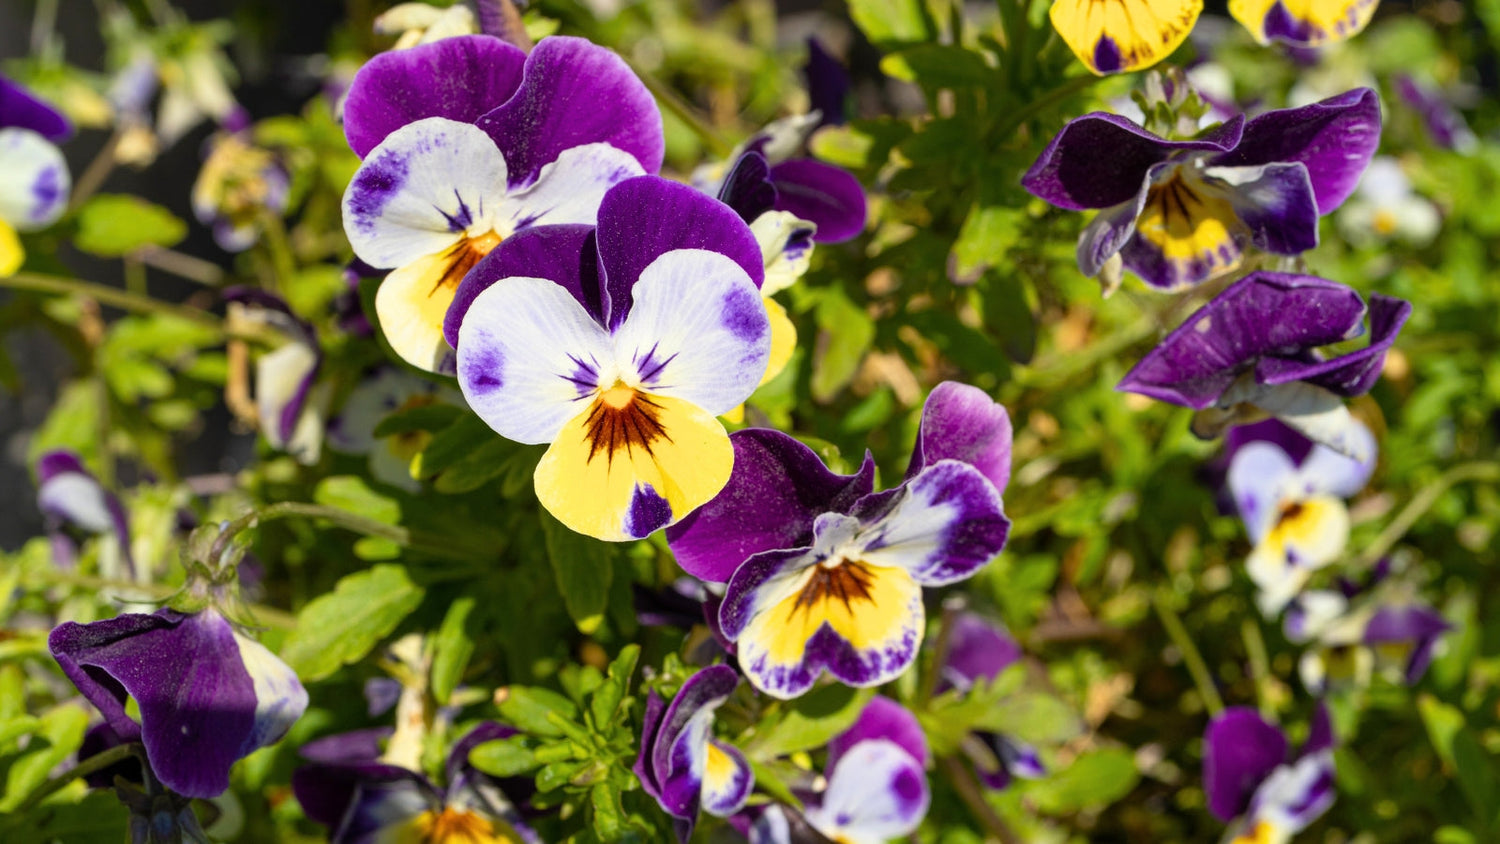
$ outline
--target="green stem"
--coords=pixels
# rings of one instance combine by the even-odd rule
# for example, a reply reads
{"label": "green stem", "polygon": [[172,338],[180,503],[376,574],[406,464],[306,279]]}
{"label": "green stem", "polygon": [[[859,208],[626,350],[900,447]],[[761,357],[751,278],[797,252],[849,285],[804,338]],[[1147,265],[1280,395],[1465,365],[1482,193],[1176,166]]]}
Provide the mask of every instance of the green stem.
{"label": "green stem", "polygon": [[296,261],[291,249],[287,231],[283,219],[277,214],[265,209],[262,213],[263,242],[269,254],[274,272],[273,292],[279,293],[287,288],[296,272]]}
{"label": "green stem", "polygon": [[956,757],[945,757],[939,760],[939,765],[975,818],[988,834],[987,841],[998,841],[1002,844],[1023,844],[1023,840],[995,811],[985,799],[982,791],[972,772]]}
{"label": "green stem", "polygon": [[941,669],[947,654],[953,623],[959,611],[958,606],[945,603],[937,634],[933,641],[931,661],[927,671],[922,674],[916,700],[918,708],[925,709],[935,690]]}
{"label": "green stem", "polygon": [[[57,584],[74,586],[102,593],[122,593],[135,592],[149,595],[155,600],[164,600],[178,593],[179,588],[161,584],[146,584],[81,575],[49,569],[29,572],[27,578]],[[270,627],[289,630],[295,628],[296,620],[294,616],[282,610],[260,604],[247,604],[257,619]]]}
{"label": "green stem", "polygon": [[138,249],[132,257],[144,264],[154,268],[209,287],[218,287],[224,283],[224,272],[217,264],[167,248],[151,246]]}
{"label": "green stem", "polygon": [[1004,139],[1029,120],[1064,100],[1091,87],[1101,81],[1102,77],[1088,75],[1073,78],[1047,92],[1016,110],[998,129],[995,136]]}
{"label": "green stem", "polygon": [[0,278],[0,287],[66,295],[83,295],[94,299],[102,304],[134,312],[164,314],[196,322],[223,330],[222,320],[215,315],[202,310],[163,301],[116,288],[71,278],[26,272]]}
{"label": "green stem", "polygon": [[664,83],[626,58],[627,63],[660,103],[690,128],[717,158],[727,158],[733,150],[733,146],[696,113],[695,109]]}
{"label": "green stem", "polygon": [[67,786],[72,781],[83,778],[133,757],[144,760],[144,747],[138,743],[130,743],[110,748],[79,762],[75,767],[45,782],[26,799],[17,809],[18,814],[22,815],[42,802],[45,798]]}
{"label": "green stem", "polygon": [[1271,678],[1267,648],[1259,625],[1254,618],[1245,618],[1242,622],[1242,638],[1245,645],[1253,679],[1255,685],[1259,709],[1262,715],[1269,719],[1275,715],[1269,693],[1269,685]]}
{"label": "green stem", "polygon": [[1209,669],[1175,611],[1167,604],[1168,598],[1164,589],[1159,589],[1153,593],[1152,603],[1161,622],[1173,643],[1177,647],[1210,715],[1216,715],[1223,710],[1224,704],[1216,689]]}
{"label": "green stem", "polygon": [[1460,483],[1474,481],[1500,481],[1500,463],[1489,461],[1462,464],[1451,468],[1436,480],[1418,492],[1396,517],[1363,552],[1354,564],[1361,568],[1368,568],[1378,562],[1414,525],[1437,501],[1450,488]]}
{"label": "green stem", "polygon": [[386,524],[339,508],[303,502],[279,502],[246,514],[224,525],[209,551],[207,563],[214,569],[226,553],[233,538],[241,532],[267,522],[290,517],[318,518],[327,520],[345,529],[368,536],[383,538],[414,550],[440,557],[468,562],[488,562],[490,558],[476,549],[467,549],[457,546],[449,539],[414,531],[403,526]]}
{"label": "green stem", "polygon": [[117,128],[111,135],[98,153],[74,183],[68,206],[69,212],[77,209],[102,186],[117,163],[115,155],[119,144],[123,136],[123,130]]}

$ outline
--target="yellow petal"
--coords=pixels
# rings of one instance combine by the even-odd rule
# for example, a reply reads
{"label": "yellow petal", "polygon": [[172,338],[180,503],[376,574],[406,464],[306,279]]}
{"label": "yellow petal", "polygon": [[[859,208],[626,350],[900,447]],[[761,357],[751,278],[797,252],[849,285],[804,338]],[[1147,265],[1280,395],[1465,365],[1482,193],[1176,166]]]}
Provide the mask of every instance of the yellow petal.
{"label": "yellow petal", "polygon": [[0,277],[7,277],[18,271],[24,262],[24,252],[15,229],[4,220],[0,220]]}
{"label": "yellow petal", "polygon": [[680,519],[715,496],[727,482],[733,465],[733,449],[724,428],[711,414],[686,401],[616,387],[597,396],[586,410],[567,422],[540,462],[534,476],[539,502],[571,530],[605,540],[618,541],[640,538]]}
{"label": "yellow petal", "polygon": [[492,232],[480,237],[459,237],[451,247],[440,253],[423,257],[391,272],[382,282],[376,294],[375,304],[378,322],[393,350],[409,364],[430,372],[453,373],[455,353],[444,337],[443,324],[458,285],[470,269],[500,242],[500,237]]}
{"label": "yellow petal", "polygon": [[1149,67],[1170,55],[1188,36],[1202,10],[1202,0],[1055,0],[1050,10],[1050,17],[1056,30],[1083,64],[1098,75],[1133,71]]}
{"label": "yellow petal", "polygon": [[[1175,174],[1164,181],[1152,186],[1137,223],[1137,233],[1160,252],[1169,269],[1169,277],[1185,281],[1170,286],[1187,286],[1228,273],[1240,265],[1243,255],[1234,235],[1243,227],[1229,201],[1203,188],[1181,174]],[[1154,280],[1160,288],[1168,286],[1159,278]]]}
{"label": "yellow petal", "polygon": [[1345,40],[1361,32],[1372,18],[1379,0],[1230,0],[1228,7],[1232,16],[1248,29],[1258,42],[1265,44],[1277,38],[1302,46],[1318,46]]}
{"label": "yellow petal", "polygon": [[771,339],[771,348],[766,371],[760,382],[763,386],[782,372],[790,361],[795,350],[797,337],[796,327],[791,321],[784,307],[772,298],[763,299],[769,320]]}

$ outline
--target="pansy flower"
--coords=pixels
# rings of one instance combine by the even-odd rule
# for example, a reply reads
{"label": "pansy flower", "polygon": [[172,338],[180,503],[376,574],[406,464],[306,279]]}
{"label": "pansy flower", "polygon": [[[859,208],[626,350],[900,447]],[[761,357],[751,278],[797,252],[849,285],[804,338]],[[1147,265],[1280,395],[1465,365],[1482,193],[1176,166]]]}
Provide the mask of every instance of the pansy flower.
{"label": "pansy flower", "polygon": [[344,227],[356,256],[374,267],[393,270],[380,285],[375,302],[377,318],[394,351],[411,364],[430,371],[453,373],[454,355],[443,333],[444,318],[460,281],[495,246],[518,231],[544,224],[594,224],[602,196],[614,183],[659,169],[663,153],[661,118],[648,91],[616,54],[577,37],[544,38],[529,55],[496,37],[473,34],[377,56],[357,73],[345,103],[345,132],[353,150],[364,159],[343,197]]}
{"label": "pansy flower", "polygon": [[1435,238],[1441,226],[1441,217],[1437,206],[1414,190],[1399,161],[1393,157],[1379,156],[1372,160],[1355,193],[1341,210],[1337,218],[1341,230],[1350,241],[1357,244],[1368,245],[1394,240],[1402,240],[1417,246],[1427,245]]}
{"label": "pansy flower", "polygon": [[1309,438],[1360,461],[1373,457],[1342,400],[1368,392],[1380,375],[1385,356],[1412,309],[1407,301],[1376,294],[1369,296],[1370,342],[1365,348],[1329,357],[1317,348],[1354,338],[1365,332],[1366,305],[1352,288],[1317,277],[1260,271],[1240,279],[1186,319],[1127,374],[1115,388],[1198,410],[1193,431],[1206,439],[1256,413],[1273,415]]}
{"label": "pansy flower", "polygon": [[281,214],[287,205],[290,180],[287,171],[271,151],[254,145],[246,115],[241,111],[233,115],[222,130],[205,141],[206,157],[192,188],[191,201],[194,214],[199,222],[210,227],[217,245],[226,251],[240,252],[250,248],[259,238],[264,214]]}
{"label": "pansy flower", "polygon": [[409,430],[379,438],[374,435],[378,425],[390,414],[440,404],[463,408],[462,395],[452,388],[391,365],[380,365],[364,375],[345,400],[342,409],[327,422],[328,446],[343,453],[368,455],[371,474],[378,480],[413,492],[421,487],[412,474],[412,462],[431,440],[431,434],[423,430]]}
{"label": "pansy flower", "polygon": [[[189,615],[165,608],[152,614],[128,614],[88,624],[66,622],[51,631],[48,646],[70,681],[98,709],[117,736],[144,744],[147,761],[156,777],[171,790],[187,797],[211,798],[227,790],[232,763],[279,740],[306,709],[309,697],[293,671],[263,646],[241,634],[213,608]],[[140,714],[138,723],[127,714],[127,698],[134,700]]]}
{"label": "pansy flower", "polygon": [[1417,112],[1421,118],[1432,143],[1443,149],[1470,153],[1477,144],[1477,139],[1464,117],[1440,91],[1418,80],[1410,74],[1402,73],[1394,75],[1392,82],[1397,94],[1405,104]]}
{"label": "pansy flower", "polygon": [[1362,490],[1375,467],[1376,442],[1369,429],[1355,419],[1349,432],[1353,450],[1370,456],[1358,461],[1327,447],[1313,443],[1279,421],[1269,420],[1256,425],[1257,439],[1242,439],[1230,460],[1226,483],[1253,545],[1246,570],[1259,589],[1259,605],[1266,614],[1278,613],[1305,585],[1314,571],[1336,560],[1347,544],[1351,522],[1344,501]]}
{"label": "pansy flower", "polygon": [[1054,28],[1080,61],[1094,73],[1099,75],[1140,70],[1156,64],[1174,52],[1190,34],[1203,8],[1202,0],[1054,0],[1049,15]]}
{"label": "pansy flower", "polygon": [[688,679],[668,706],[653,689],[647,699],[640,754],[633,768],[643,787],[674,820],[674,829],[681,844],[691,839],[699,808],[717,817],[727,817],[742,809],[754,786],[754,775],[746,759],[736,747],[713,738],[714,711],[730,697],[739,681],[738,674],[728,666],[718,665],[703,669]]}
{"label": "pansy flower", "polygon": [[1290,642],[1310,644],[1299,661],[1299,673],[1306,689],[1318,695],[1333,687],[1364,686],[1376,672],[1399,684],[1415,685],[1425,673],[1436,654],[1442,637],[1453,628],[1439,612],[1411,596],[1409,587],[1387,581],[1389,563],[1383,560],[1365,584],[1358,586],[1341,581],[1339,590],[1312,590],[1299,595],[1288,607],[1283,627]]}
{"label": "pansy flower", "polygon": [[1249,707],[1229,707],[1214,717],[1206,730],[1203,779],[1211,813],[1231,826],[1226,844],[1269,844],[1288,841],[1329,809],[1335,797],[1332,729],[1326,707],[1317,705],[1308,739],[1298,754],[1292,754],[1286,735]]}
{"label": "pansy flower", "polygon": [[72,126],[61,113],[6,77],[0,75],[0,278],[14,274],[24,262],[25,255],[17,232],[41,229],[56,221],[66,208],[71,184],[66,162],[55,144],[72,136]]}
{"label": "pansy flower", "polygon": [[288,452],[305,465],[315,464],[320,457],[324,430],[324,407],[327,397],[326,387],[314,385],[322,364],[322,352],[314,327],[296,315],[279,296],[254,288],[237,287],[224,290],[230,322],[248,322],[268,326],[283,334],[287,341],[276,349],[261,354],[256,362],[254,393],[255,411],[261,433],[273,447]]}
{"label": "pansy flower", "polygon": [[[974,613],[964,612],[955,617],[950,627],[947,648],[943,655],[937,691],[956,690],[965,694],[977,683],[992,682],[1021,657],[1021,647],[1005,630]],[[973,763],[980,781],[991,789],[1005,789],[1015,778],[1036,779],[1046,776],[1046,769],[1034,747],[1014,737],[988,731],[976,731],[964,741],[962,749]]]}
{"label": "pansy flower", "polygon": [[118,496],[103,487],[98,480],[84,465],[78,454],[68,450],[54,450],[43,453],[37,463],[37,504],[44,517],[52,546],[54,563],[62,568],[71,568],[76,564],[79,548],[67,529],[71,526],[91,534],[112,537],[127,577],[134,577],[129,520]]}
{"label": "pansy flower", "polygon": [[1094,277],[1114,255],[1151,287],[1165,292],[1181,289],[1226,274],[1242,265],[1247,247],[1282,255],[1296,255],[1318,244],[1318,218],[1345,202],[1379,143],[1381,121],[1378,97],[1372,89],[1357,89],[1302,108],[1267,112],[1248,121],[1239,115],[1193,140],[1165,140],[1118,116],[1098,111],[1072,120],[1053,140],[1021,180],[1026,190],[1058,207],[1071,210],[1102,209],[1080,236],[1077,255],[1081,272]]}
{"label": "pansy flower", "polygon": [[749,229],[728,207],[686,186],[649,175],[624,182],[608,192],[598,212],[598,226],[545,226],[517,234],[477,266],[460,288],[448,317],[448,337],[457,349],[459,382],[469,406],[500,435],[522,443],[551,444],[535,471],[536,494],[544,507],[572,530],[606,540],[638,539],[678,520],[717,494],[729,477],[735,454],[717,416],[740,404],[760,382],[770,350],[769,328],[758,288],[764,273],[760,251]]}
{"label": "pansy flower", "polygon": [[409,841],[430,844],[476,844],[480,842],[510,842],[514,844],[534,844],[540,840],[521,818],[518,810],[503,788],[513,785],[479,772],[468,761],[469,752],[482,743],[506,738],[516,734],[514,728],[493,721],[480,723],[453,745],[444,764],[445,785],[438,785],[419,772],[380,759],[380,740],[390,731],[383,729],[363,730],[321,738],[303,746],[299,752],[311,762],[292,772],[292,790],[309,818],[328,827],[330,844],[378,844],[382,842]]}
{"label": "pansy flower", "polygon": [[1007,412],[977,388],[949,382],[936,386],[924,407],[916,447],[906,479],[893,490],[873,493],[874,465],[868,455],[858,474],[843,477],[830,472],[809,447],[773,429],[746,429],[733,434],[734,472],[718,496],[667,533],[669,544],[681,567],[702,580],[728,583],[718,618],[724,635],[736,644],[738,661],[755,688],[781,699],[807,692],[825,669],[843,683],[862,687],[880,685],[903,673],[915,658],[926,626],[921,587],[947,585],[969,577],[1003,548],[1010,527],[1000,497],[1009,477],[1011,428]]}
{"label": "pansy flower", "polygon": [[1349,39],[1361,32],[1370,21],[1378,4],[1378,0],[1229,0],[1228,9],[1231,15],[1248,29],[1257,42],[1265,44],[1277,41],[1296,47],[1317,47]]}

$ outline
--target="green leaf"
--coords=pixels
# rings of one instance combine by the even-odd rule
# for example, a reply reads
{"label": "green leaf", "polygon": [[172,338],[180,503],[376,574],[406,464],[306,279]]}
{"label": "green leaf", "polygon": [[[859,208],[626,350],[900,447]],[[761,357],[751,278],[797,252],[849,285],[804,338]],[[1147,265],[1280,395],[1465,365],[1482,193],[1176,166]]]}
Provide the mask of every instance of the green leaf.
{"label": "green leaf", "polygon": [[634,643],[623,647],[609,668],[607,678],[594,693],[590,701],[590,711],[596,731],[606,733],[614,722],[621,702],[628,691],[630,682],[640,654],[640,647]]}
{"label": "green leaf", "polygon": [[462,676],[475,649],[473,625],[469,619],[477,601],[473,597],[465,596],[457,599],[450,605],[433,643],[434,651],[430,683],[432,694],[438,703],[446,705]]}
{"label": "green leaf", "polygon": [[1139,778],[1132,754],[1126,749],[1113,747],[1098,750],[1079,757],[1067,768],[1045,779],[1026,784],[1025,796],[1036,804],[1037,808],[1048,814],[1063,814],[1093,807],[1102,807],[1122,797],[1133,789]]}
{"label": "green leaf", "polygon": [[557,586],[569,614],[580,631],[586,634],[593,633],[602,622],[607,605],[615,558],[614,545],[573,532],[544,510],[540,515],[548,556],[557,582]]}
{"label": "green leaf", "polygon": [[316,681],[331,675],[342,666],[361,659],[383,638],[395,629],[422,601],[426,591],[412,581],[404,567],[392,564],[379,564],[368,570],[341,578],[333,592],[321,596],[308,603],[299,614],[296,628],[283,643],[280,656],[305,681]]}
{"label": "green leaf", "polygon": [[470,753],[469,761],[478,769],[493,776],[508,777],[523,775],[535,769],[539,764],[531,745],[533,741],[529,736],[517,735],[504,739],[482,743],[474,748]]}
{"label": "green leaf", "polygon": [[837,684],[822,687],[786,704],[785,715],[767,728],[746,748],[748,754],[759,760],[768,760],[793,753],[823,747],[830,740],[853,724],[874,693],[873,689],[857,689]]}
{"label": "green leaf", "polygon": [[1027,218],[1023,209],[975,204],[969,211],[952,246],[948,257],[947,272],[950,279],[958,284],[969,284],[978,280],[985,270],[1004,258],[1006,254],[1019,240],[1022,226]]}
{"label": "green leaf", "polygon": [[119,257],[146,246],[170,247],[182,241],[188,232],[186,223],[161,206],[128,195],[98,194],[84,204],[78,214],[78,230],[73,244],[82,251],[101,257]]}
{"label": "green leaf", "polygon": [[0,722],[0,749],[8,743],[22,736],[34,733],[41,725],[41,720],[35,716],[27,715],[22,715]]}
{"label": "green leaf", "polygon": [[809,141],[809,150],[819,159],[833,164],[852,169],[862,169],[870,164],[870,154],[875,145],[875,139],[852,125],[824,127],[816,132]]}
{"label": "green leaf", "polygon": [[849,9],[852,20],[872,43],[878,47],[887,48],[891,45],[914,43],[932,40],[928,18],[919,0],[850,0]]}
{"label": "green leaf", "polygon": [[467,415],[463,409],[452,405],[439,402],[399,409],[387,415],[379,421],[373,431],[373,436],[379,438],[417,431],[438,431],[453,425],[460,416]]}
{"label": "green leaf", "polygon": [[42,715],[37,729],[25,752],[11,765],[6,775],[6,786],[3,798],[0,798],[0,812],[13,812],[28,796],[46,781],[49,773],[58,765],[76,753],[82,742],[89,718],[88,712],[82,705],[64,704]]}
{"label": "green leaf", "polygon": [[517,452],[518,444],[498,437],[487,441],[461,459],[438,474],[433,483],[435,491],[445,494],[460,494],[474,490],[509,470],[511,456]]}
{"label": "green leaf", "polygon": [[590,790],[592,813],[592,828],[601,841],[618,841],[623,831],[624,810],[621,803],[619,789],[613,784],[607,780],[594,783]]}
{"label": "green leaf", "polygon": [[882,71],[896,78],[916,83],[928,90],[967,88],[985,88],[996,82],[997,72],[985,60],[981,54],[959,46],[932,44],[922,44],[884,57],[881,62]]}
{"label": "green leaf", "polygon": [[1013,362],[1029,365],[1034,355],[1037,340],[1037,322],[1026,296],[1025,283],[1018,275],[1002,278],[993,273],[986,273],[986,281],[981,291],[983,323],[988,333],[998,341]]}
{"label": "green leaf", "polygon": [[1433,746],[1445,766],[1450,769],[1456,766],[1452,747],[1454,739],[1458,732],[1464,728],[1465,722],[1463,714],[1456,708],[1440,701],[1430,694],[1423,693],[1417,700],[1417,709]]}
{"label": "green leaf", "polygon": [[314,500],[320,504],[344,510],[387,524],[398,524],[402,513],[398,502],[373,490],[362,477],[355,476],[336,476],[326,478],[319,483],[314,492]]}
{"label": "green leaf", "polygon": [[565,721],[575,722],[579,714],[576,706],[564,695],[545,688],[524,686],[510,686],[505,689],[505,698],[498,706],[501,716],[522,731],[537,736],[560,737],[568,732],[546,716],[554,712]]}
{"label": "green leaf", "polygon": [[0,839],[10,844],[51,844],[56,841],[71,844],[119,844],[130,821],[129,812],[112,791],[101,790],[89,793],[76,803],[53,800],[36,807],[26,813],[0,817]]}
{"label": "green leaf", "polygon": [[831,401],[854,376],[875,336],[875,324],[865,310],[854,303],[838,288],[830,288],[821,296],[816,309],[816,321],[820,328],[810,389],[815,400],[825,402]]}
{"label": "green leaf", "polygon": [[1483,748],[1473,731],[1465,727],[1454,735],[1452,745],[1452,755],[1459,785],[1474,812],[1486,826],[1493,826],[1496,818],[1497,804],[1497,784],[1492,755]]}
{"label": "green leaf", "polygon": [[434,476],[467,457],[485,443],[498,437],[483,421],[473,414],[466,413],[457,417],[451,425],[434,434],[432,439],[418,456],[414,475],[425,478]]}

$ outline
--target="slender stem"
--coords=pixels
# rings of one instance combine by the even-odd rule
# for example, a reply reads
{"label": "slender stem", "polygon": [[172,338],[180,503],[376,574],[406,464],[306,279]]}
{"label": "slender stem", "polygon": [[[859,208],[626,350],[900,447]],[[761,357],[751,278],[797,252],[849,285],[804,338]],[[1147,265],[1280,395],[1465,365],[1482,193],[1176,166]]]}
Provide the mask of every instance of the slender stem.
{"label": "slender stem", "polygon": [[947,655],[953,624],[959,611],[958,606],[945,604],[937,633],[933,643],[932,658],[927,670],[921,677],[916,700],[918,708],[925,708],[934,693],[941,670]]}
{"label": "slender stem", "polygon": [[170,249],[154,246],[148,246],[136,251],[132,257],[151,267],[206,286],[217,287],[223,284],[225,273],[217,264]]}
{"label": "slender stem", "polygon": [[21,272],[0,279],[0,287],[68,295],[75,294],[91,297],[103,304],[129,311],[170,315],[207,325],[222,330],[224,325],[219,317],[202,310],[163,301],[116,288],[72,278],[27,272]]}
{"label": "slender stem", "polygon": [[1367,568],[1378,562],[1414,525],[1437,501],[1448,489],[1457,484],[1472,481],[1500,481],[1500,463],[1488,461],[1461,464],[1450,469],[1437,479],[1418,492],[1396,517],[1365,550],[1355,562],[1358,567]]}
{"label": "slender stem", "polygon": [[117,128],[106,141],[104,145],[79,177],[74,183],[68,206],[69,211],[76,210],[101,187],[116,165],[116,152],[123,137],[123,130]]}
{"label": "slender stem", "polygon": [[996,133],[996,137],[1005,138],[1029,120],[1065,99],[1085,90],[1100,82],[1102,78],[1089,75],[1075,77],[1047,92],[1016,110]]}
{"label": "slender stem", "polygon": [[1259,710],[1264,717],[1270,718],[1275,714],[1269,692],[1269,685],[1271,678],[1268,655],[1262,632],[1256,619],[1246,617],[1242,622],[1242,638],[1245,645],[1253,679],[1255,685]]}
{"label": "slender stem", "polygon": [[995,811],[985,799],[980,787],[972,772],[956,757],[943,757],[938,763],[963,801],[988,834],[988,840],[998,841],[1002,844],[1023,844],[1023,840]]}
{"label": "slender stem", "polygon": [[726,140],[701,117],[697,114],[695,109],[678,95],[675,91],[628,59],[627,63],[657,99],[659,103],[681,120],[693,131],[715,156],[725,159],[733,150],[733,145]]}
{"label": "slender stem", "polygon": [[273,292],[279,292],[286,289],[296,272],[296,261],[291,249],[283,219],[277,214],[269,210],[264,210],[261,215],[263,223],[263,234],[262,241],[266,246],[274,269]]}
{"label": "slender stem", "polygon": [[1152,602],[1158,616],[1170,638],[1181,654],[1184,662],[1210,714],[1216,715],[1223,710],[1224,704],[1216,689],[1209,669],[1175,611],[1167,603],[1168,599],[1164,589],[1158,589],[1153,595]]}
{"label": "slender stem", "polygon": [[488,562],[490,557],[476,549],[459,547],[450,539],[413,531],[403,526],[386,524],[339,508],[303,502],[278,502],[244,515],[224,525],[210,549],[207,562],[212,567],[216,566],[228,550],[230,542],[238,533],[269,521],[291,517],[320,518],[357,533],[389,540],[403,546],[436,556],[471,562]]}
{"label": "slender stem", "polygon": [[71,769],[46,781],[25,800],[18,808],[18,814],[22,815],[42,802],[45,798],[67,786],[72,781],[83,778],[131,758],[144,759],[144,747],[137,742],[112,747],[81,761]]}

